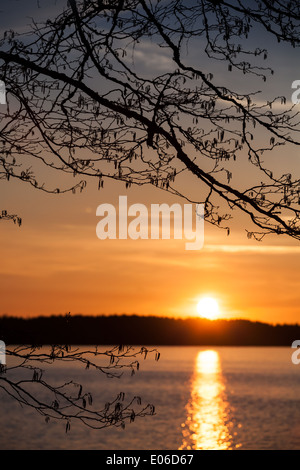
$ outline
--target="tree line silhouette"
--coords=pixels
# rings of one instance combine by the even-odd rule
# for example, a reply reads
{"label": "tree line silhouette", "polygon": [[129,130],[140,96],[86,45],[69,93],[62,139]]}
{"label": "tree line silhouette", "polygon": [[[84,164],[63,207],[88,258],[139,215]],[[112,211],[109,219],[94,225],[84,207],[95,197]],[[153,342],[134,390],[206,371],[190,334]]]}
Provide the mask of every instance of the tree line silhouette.
{"label": "tree line silhouette", "polygon": [[90,316],[77,315],[71,316],[58,315],[56,316],[43,316],[31,318],[4,316],[0,318],[0,338],[7,344],[32,344],[37,345],[60,344],[85,345],[152,345],[213,345],[236,346],[290,346],[295,339],[300,338],[300,324],[271,324],[240,319],[232,320],[226,320],[222,319],[213,321],[197,318],[178,319],[166,317],[131,315],[108,315]]}

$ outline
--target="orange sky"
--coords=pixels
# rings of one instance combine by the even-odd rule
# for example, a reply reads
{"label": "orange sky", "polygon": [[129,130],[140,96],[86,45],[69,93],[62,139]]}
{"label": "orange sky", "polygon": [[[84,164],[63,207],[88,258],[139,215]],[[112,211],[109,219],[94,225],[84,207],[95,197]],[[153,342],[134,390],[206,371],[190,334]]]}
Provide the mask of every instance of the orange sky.
{"label": "orange sky", "polygon": [[[218,299],[222,318],[245,318],[275,323],[297,322],[299,318],[299,275],[300,247],[296,242],[272,236],[259,243],[248,239],[239,219],[228,238],[225,232],[205,224],[205,241],[203,249],[196,251],[185,251],[185,240],[99,240],[96,235],[96,207],[103,202],[116,202],[116,197],[112,198],[111,187],[118,195],[126,192],[114,182],[109,189],[97,192],[92,184],[86,192],[79,195],[46,195],[18,183],[13,182],[2,185],[7,197],[5,207],[9,210],[18,207],[25,221],[20,229],[11,222],[1,222],[1,263],[0,267],[1,303],[0,314],[23,315],[40,315],[59,314],[67,312],[89,314],[131,313],[180,316],[197,316],[197,301],[204,295],[209,295]],[[129,204],[139,201],[166,202],[166,194],[140,188],[127,192]]]}

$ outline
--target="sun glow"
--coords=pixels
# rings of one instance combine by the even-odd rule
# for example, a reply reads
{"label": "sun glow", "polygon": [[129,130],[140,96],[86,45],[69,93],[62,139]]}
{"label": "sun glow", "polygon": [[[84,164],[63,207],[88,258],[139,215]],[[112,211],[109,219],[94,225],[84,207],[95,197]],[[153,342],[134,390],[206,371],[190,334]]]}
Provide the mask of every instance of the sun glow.
{"label": "sun glow", "polygon": [[220,312],[218,303],[214,298],[210,297],[204,297],[198,302],[197,306],[197,310],[198,314],[202,317],[210,320],[214,320],[218,318]]}
{"label": "sun glow", "polygon": [[[199,352],[196,359],[195,369],[191,387],[191,396],[186,408],[187,410],[187,419],[182,425],[183,441],[180,450],[190,449],[201,450],[228,450],[234,447],[233,443],[231,413],[226,397],[226,392],[221,367],[220,357],[218,352],[213,350],[205,350]],[[239,443],[234,446],[239,448]]]}

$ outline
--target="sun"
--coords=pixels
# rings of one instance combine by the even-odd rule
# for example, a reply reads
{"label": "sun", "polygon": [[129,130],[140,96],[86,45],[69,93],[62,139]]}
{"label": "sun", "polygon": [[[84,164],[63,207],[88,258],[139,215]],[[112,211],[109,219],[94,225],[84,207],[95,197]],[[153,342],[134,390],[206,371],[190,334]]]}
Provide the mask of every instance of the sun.
{"label": "sun", "polygon": [[218,317],[220,312],[219,307],[217,300],[211,297],[204,297],[198,302],[197,306],[197,310],[198,314],[202,317],[210,320],[214,320]]}

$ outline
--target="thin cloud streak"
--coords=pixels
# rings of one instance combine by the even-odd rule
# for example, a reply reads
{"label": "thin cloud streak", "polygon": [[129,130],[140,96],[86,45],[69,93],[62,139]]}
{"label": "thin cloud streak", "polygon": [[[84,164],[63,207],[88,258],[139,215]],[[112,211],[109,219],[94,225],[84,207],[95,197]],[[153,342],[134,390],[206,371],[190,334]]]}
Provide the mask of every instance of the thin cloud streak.
{"label": "thin cloud streak", "polygon": [[261,246],[236,245],[206,245],[202,251],[214,252],[213,253],[219,252],[232,253],[256,253],[269,255],[281,255],[296,254],[300,254],[300,246],[275,246],[271,245]]}

